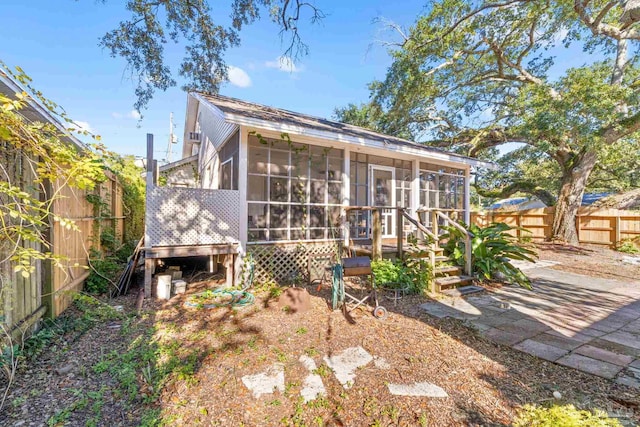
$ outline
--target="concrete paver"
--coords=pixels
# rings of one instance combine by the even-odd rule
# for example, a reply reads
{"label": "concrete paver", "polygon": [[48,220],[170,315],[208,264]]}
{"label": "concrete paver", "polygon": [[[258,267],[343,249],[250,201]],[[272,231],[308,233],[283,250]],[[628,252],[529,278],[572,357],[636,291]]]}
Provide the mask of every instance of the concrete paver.
{"label": "concrete paver", "polygon": [[640,369],[640,281],[623,282],[614,280],[592,277],[541,267],[540,263],[525,264],[520,267],[532,279],[533,291],[513,286],[508,286],[480,295],[464,298],[449,298],[421,305],[426,312],[438,317],[451,317],[468,321],[487,339],[551,361],[602,377],[612,379],[617,378],[619,383],[640,388],[640,379],[632,369]]}
{"label": "concrete paver", "polygon": [[584,345],[574,350],[574,353],[593,358],[598,360],[603,361],[621,366],[626,366],[633,362],[634,358],[630,356],[620,354],[589,345]]}
{"label": "concrete paver", "polygon": [[534,337],[535,341],[553,346],[561,349],[568,350],[572,350],[583,345],[584,341],[579,340],[575,339],[575,336],[571,338],[561,335],[562,334],[555,335],[551,333],[542,333]]}
{"label": "concrete paver", "polygon": [[618,373],[622,370],[621,366],[616,365],[602,361],[599,361],[588,357],[573,353],[561,358],[556,361],[559,364],[583,371],[589,373],[606,378],[611,379],[615,378]]}
{"label": "concrete paver", "polygon": [[569,352],[569,350],[562,349],[557,347],[536,341],[532,339],[528,339],[514,346],[513,348],[549,361],[554,362]]}

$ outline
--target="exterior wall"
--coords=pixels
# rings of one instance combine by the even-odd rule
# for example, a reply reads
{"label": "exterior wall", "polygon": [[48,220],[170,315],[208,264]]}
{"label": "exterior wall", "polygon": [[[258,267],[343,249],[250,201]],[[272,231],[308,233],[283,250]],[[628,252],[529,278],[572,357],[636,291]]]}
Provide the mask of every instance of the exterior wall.
{"label": "exterior wall", "polygon": [[238,126],[233,124],[227,123],[210,105],[200,102],[197,109],[197,117],[192,131],[198,131],[201,135],[200,147],[198,153],[198,169],[201,179],[201,188],[214,189],[218,189],[218,177],[220,162],[218,152],[223,145],[237,130]]}
{"label": "exterior wall", "polygon": [[166,186],[174,187],[195,188],[199,187],[200,181],[198,171],[197,157],[191,162],[181,164],[161,171],[160,176],[166,178]]}

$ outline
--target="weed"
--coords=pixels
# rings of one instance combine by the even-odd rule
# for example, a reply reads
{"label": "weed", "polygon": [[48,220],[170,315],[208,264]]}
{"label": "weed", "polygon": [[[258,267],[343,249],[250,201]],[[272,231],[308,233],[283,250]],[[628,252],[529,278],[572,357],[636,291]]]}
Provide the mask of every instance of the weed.
{"label": "weed", "polygon": [[[640,254],[640,250],[637,243],[634,243],[634,239],[623,239],[616,247],[616,250],[620,252],[631,254]],[[640,243],[640,239],[635,239],[638,243]]]}
{"label": "weed", "polygon": [[19,397],[14,399],[11,401],[11,405],[15,408],[18,407],[22,405],[26,402],[27,398],[25,397]]}
{"label": "weed", "polygon": [[296,330],[296,334],[302,335],[307,333],[308,331],[309,330],[305,327],[301,327]]}
{"label": "weed", "polygon": [[330,404],[330,402],[324,397],[319,397],[309,402],[308,401],[307,406],[311,408],[329,408]]}
{"label": "weed", "polygon": [[318,355],[320,353],[313,347],[309,347],[304,350],[306,355],[310,357],[313,357]]}
{"label": "weed", "polygon": [[322,364],[315,369],[314,369],[312,373],[316,374],[322,377],[323,378],[325,378],[329,376],[331,372],[330,368],[325,364]]}
{"label": "weed", "polygon": [[368,397],[364,400],[363,407],[363,414],[368,417],[372,417],[374,414],[378,413],[379,409],[378,400],[374,397]]}
{"label": "weed", "polygon": [[253,335],[247,343],[247,345],[250,349],[255,350],[257,347],[257,336]]}
{"label": "weed", "polygon": [[285,353],[281,350],[278,348],[274,347],[272,350],[276,355],[277,360],[282,363],[286,363],[287,359],[287,357]]}
{"label": "weed", "polygon": [[387,405],[382,409],[381,414],[388,416],[396,424],[399,418],[400,410],[396,407],[393,405]]}

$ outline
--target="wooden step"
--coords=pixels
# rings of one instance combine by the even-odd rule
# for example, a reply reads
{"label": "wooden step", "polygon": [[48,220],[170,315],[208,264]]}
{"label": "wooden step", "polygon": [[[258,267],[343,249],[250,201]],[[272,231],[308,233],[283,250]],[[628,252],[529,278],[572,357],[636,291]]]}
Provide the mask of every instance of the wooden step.
{"label": "wooden step", "polygon": [[435,263],[448,262],[452,260],[448,257],[443,255],[439,255],[435,257]]}
{"label": "wooden step", "polygon": [[434,271],[434,275],[436,276],[441,275],[459,275],[462,271],[461,267],[457,266],[440,265],[442,266],[437,266]]}
{"label": "wooden step", "polygon": [[473,276],[456,275],[458,276],[439,277],[434,280],[435,287],[437,292],[441,292],[443,288],[457,287],[462,284],[465,284],[473,280]]}

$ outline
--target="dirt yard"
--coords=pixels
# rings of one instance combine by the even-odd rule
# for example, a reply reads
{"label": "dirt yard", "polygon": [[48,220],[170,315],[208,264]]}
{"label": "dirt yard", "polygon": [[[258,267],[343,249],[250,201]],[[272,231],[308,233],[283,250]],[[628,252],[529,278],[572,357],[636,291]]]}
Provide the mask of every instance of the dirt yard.
{"label": "dirt yard", "polygon": [[559,262],[552,268],[584,275],[611,279],[623,281],[630,280],[640,280],[640,265],[634,265],[628,262],[624,262],[624,258],[635,257],[639,257],[615,251],[600,245],[583,245],[579,246],[563,245],[548,243],[536,244],[538,249],[538,253],[541,260],[545,260]]}
{"label": "dirt yard", "polygon": [[[72,329],[52,340],[40,356],[19,371],[0,415],[0,425],[25,426],[100,425],[121,426],[147,425],[294,426],[405,426],[510,425],[521,404],[571,403],[581,408],[605,410],[630,425],[640,420],[640,399],[637,391],[485,341],[460,321],[429,318],[417,306],[427,298],[418,296],[406,297],[396,306],[390,301],[384,301],[390,316],[384,320],[375,319],[367,310],[357,310],[352,318],[329,308],[330,288],[312,288],[309,311],[299,312],[277,305],[277,288],[258,289],[255,304],[236,309],[185,308],[183,295],[164,303],[147,300],[140,316],[135,313],[135,294],[107,302],[112,306],[123,305],[123,312],[90,306],[72,310],[59,322],[92,326]],[[355,370],[350,389],[343,387],[324,360],[359,345],[374,358],[371,362]],[[284,374],[284,388],[254,397],[242,378],[262,373],[278,365]],[[389,384],[411,384],[425,381],[442,388],[448,397],[410,397],[390,394]],[[299,360],[304,354],[313,360],[327,394],[305,404],[301,396],[309,371]],[[542,259],[577,259],[581,261],[563,264],[565,268],[584,268],[583,273],[605,270],[588,266],[594,252],[577,253],[547,246],[541,252]],[[615,267],[615,274],[633,274]],[[214,284],[203,283],[192,293]],[[560,400],[552,395],[560,391]]]}

